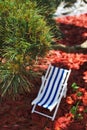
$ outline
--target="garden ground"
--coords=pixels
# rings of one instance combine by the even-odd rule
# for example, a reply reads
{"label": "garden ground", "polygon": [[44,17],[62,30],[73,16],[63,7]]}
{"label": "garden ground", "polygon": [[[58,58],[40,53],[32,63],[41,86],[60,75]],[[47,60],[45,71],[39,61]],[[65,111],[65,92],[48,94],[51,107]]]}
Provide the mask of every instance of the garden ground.
{"label": "garden ground", "polygon": [[[41,82],[40,78],[34,79],[34,85],[35,87],[30,94],[27,93],[18,95],[17,99],[13,100],[9,97],[5,97],[1,100],[0,107],[0,130],[87,130],[87,54],[79,53],[67,53],[62,51],[54,50],[50,50],[49,52],[44,59],[40,58],[39,61],[38,65],[35,69],[35,71],[39,70],[40,71],[45,71],[49,63],[55,64],[56,66],[70,68],[72,69],[68,84],[68,88],[67,97],[64,99],[62,99],[55,121],[52,122],[51,120],[36,114],[31,114],[31,110],[32,108],[31,104],[32,100],[36,97],[38,90],[40,86]],[[62,19],[62,18],[57,19],[57,22],[61,23],[60,24],[60,28],[64,35],[64,39],[59,43],[72,46],[73,45],[80,44],[86,40],[87,40],[87,14],[84,15],[81,15],[77,17],[67,17]],[[76,100],[81,100],[81,105],[80,103],[79,110],[80,114],[82,114],[82,117],[77,119],[77,118],[74,119],[70,112],[70,110]],[[72,89],[71,86],[74,81],[79,86],[79,90],[82,94],[81,99],[76,99],[76,93],[72,93]]]}

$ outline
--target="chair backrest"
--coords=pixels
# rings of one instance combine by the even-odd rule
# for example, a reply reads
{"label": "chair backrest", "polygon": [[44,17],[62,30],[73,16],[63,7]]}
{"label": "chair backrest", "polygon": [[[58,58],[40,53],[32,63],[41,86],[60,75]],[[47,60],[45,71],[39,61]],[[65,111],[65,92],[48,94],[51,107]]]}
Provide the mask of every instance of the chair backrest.
{"label": "chair backrest", "polygon": [[50,65],[48,68],[47,72],[45,76],[45,79],[42,84],[44,86],[43,91],[42,91],[40,96],[41,96],[40,100],[38,101],[38,105],[42,106],[49,109],[49,106],[53,103],[57,101],[60,93],[61,93],[61,91],[65,84],[67,84],[67,81],[69,77],[70,70],[60,68]]}

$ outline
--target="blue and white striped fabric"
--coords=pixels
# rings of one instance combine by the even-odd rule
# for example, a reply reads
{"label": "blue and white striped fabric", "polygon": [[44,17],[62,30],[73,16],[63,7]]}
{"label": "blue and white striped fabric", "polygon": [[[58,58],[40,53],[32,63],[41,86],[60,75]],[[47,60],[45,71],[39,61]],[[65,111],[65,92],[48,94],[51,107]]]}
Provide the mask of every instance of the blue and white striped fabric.
{"label": "blue and white striped fabric", "polygon": [[67,72],[67,70],[58,68],[58,67],[51,66],[51,68],[48,76],[46,82],[45,82],[43,91],[41,92],[39,96],[37,96],[37,98],[32,102],[32,106],[34,104],[41,106],[50,110],[51,111],[52,111],[54,107],[55,107],[58,102],[58,99],[63,88],[63,84],[66,78]]}

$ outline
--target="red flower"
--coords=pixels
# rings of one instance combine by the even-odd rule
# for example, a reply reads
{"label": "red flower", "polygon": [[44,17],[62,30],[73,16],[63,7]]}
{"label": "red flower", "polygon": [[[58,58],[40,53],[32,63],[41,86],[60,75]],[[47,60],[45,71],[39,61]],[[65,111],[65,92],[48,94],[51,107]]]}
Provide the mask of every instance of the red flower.
{"label": "red flower", "polygon": [[72,103],[73,105],[74,101],[71,96],[69,96],[66,98],[66,102],[71,105]]}
{"label": "red flower", "polygon": [[85,107],[86,105],[87,107],[87,92],[85,92],[82,100]]}

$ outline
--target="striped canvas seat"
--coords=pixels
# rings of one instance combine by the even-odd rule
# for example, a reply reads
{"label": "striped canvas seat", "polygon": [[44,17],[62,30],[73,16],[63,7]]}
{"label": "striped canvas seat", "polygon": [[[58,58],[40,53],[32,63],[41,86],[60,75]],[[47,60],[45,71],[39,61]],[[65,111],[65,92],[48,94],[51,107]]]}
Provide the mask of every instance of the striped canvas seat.
{"label": "striped canvas seat", "polygon": [[[33,110],[32,108],[32,113],[35,112],[44,116],[51,118],[53,120],[54,120],[58,107],[63,96],[66,96],[67,86],[67,81],[69,77],[70,73],[71,70],[68,70],[60,68],[50,65],[49,66],[45,75],[42,81],[41,87],[39,92],[36,98],[35,99],[34,101],[33,99],[32,105],[34,105]],[[56,108],[56,111],[55,111],[53,116],[52,117],[40,112],[36,111],[35,108],[38,104],[38,106],[43,106],[41,107],[46,108],[51,111],[55,108]]]}

